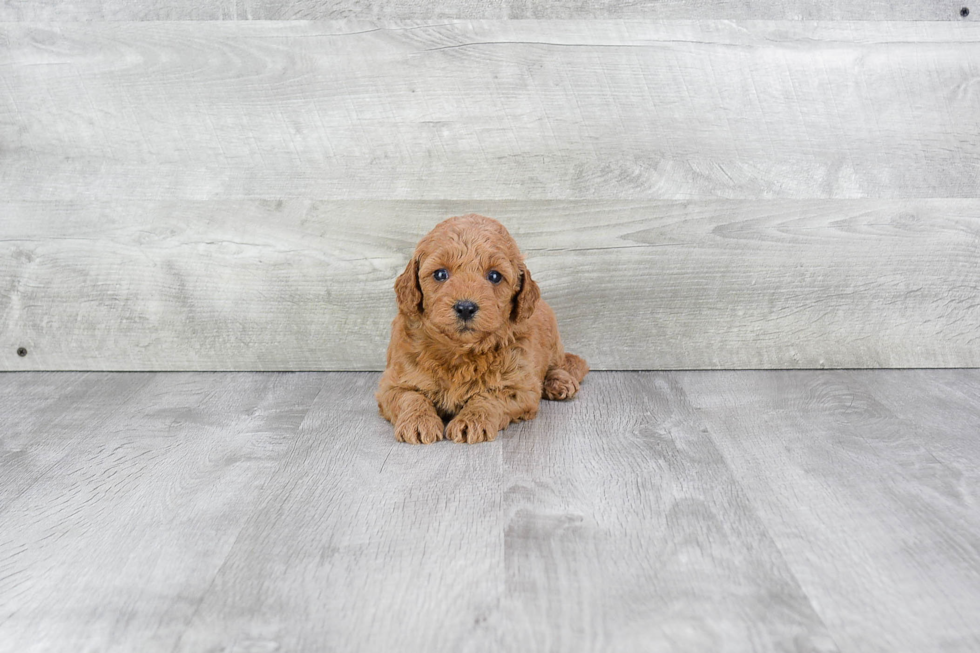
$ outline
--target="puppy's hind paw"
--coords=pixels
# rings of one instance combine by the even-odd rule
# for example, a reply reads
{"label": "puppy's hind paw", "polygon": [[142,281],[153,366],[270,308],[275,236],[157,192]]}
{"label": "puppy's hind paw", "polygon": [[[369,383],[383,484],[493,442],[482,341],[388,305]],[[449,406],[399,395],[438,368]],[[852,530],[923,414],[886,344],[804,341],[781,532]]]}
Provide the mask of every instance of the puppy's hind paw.
{"label": "puppy's hind paw", "polygon": [[444,434],[442,420],[434,413],[430,415],[407,417],[399,420],[395,426],[395,436],[398,441],[410,444],[431,444],[442,439]]}
{"label": "puppy's hind paw", "polygon": [[549,400],[560,401],[572,398],[578,391],[580,387],[579,382],[566,371],[560,368],[555,368],[549,371],[544,381],[543,390],[543,397]]}

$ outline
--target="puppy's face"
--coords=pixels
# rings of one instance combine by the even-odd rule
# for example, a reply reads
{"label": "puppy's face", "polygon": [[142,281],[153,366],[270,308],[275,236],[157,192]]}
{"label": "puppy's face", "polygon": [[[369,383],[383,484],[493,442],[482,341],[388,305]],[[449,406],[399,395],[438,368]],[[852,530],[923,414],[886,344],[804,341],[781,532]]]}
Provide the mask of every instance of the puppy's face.
{"label": "puppy's face", "polygon": [[517,245],[504,227],[495,221],[481,216],[469,215],[448,220],[439,225],[419,243],[412,260],[396,284],[400,310],[413,317],[420,317],[427,328],[462,344],[483,340],[487,335],[504,333],[513,323],[528,319],[539,296],[537,287],[523,263]]}

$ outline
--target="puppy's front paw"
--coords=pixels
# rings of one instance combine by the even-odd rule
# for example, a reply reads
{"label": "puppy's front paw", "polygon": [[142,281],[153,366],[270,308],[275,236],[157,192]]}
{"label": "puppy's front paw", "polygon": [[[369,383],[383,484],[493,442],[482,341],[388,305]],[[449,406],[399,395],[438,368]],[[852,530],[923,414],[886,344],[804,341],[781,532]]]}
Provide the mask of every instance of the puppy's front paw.
{"label": "puppy's front paw", "polygon": [[412,415],[399,419],[395,427],[395,436],[398,441],[413,444],[431,444],[443,438],[443,422],[434,412],[430,415]]}
{"label": "puppy's front paw", "polygon": [[454,442],[472,444],[493,441],[498,436],[498,424],[486,418],[461,414],[455,417],[446,427],[446,437]]}

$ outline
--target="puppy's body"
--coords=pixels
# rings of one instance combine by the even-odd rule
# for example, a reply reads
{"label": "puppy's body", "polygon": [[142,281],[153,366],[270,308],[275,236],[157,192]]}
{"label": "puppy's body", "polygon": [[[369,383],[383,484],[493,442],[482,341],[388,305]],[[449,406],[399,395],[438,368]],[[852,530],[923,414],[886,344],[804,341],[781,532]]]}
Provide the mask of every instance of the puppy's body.
{"label": "puppy's body", "polygon": [[[422,240],[405,271],[395,283],[399,312],[393,323],[386,368],[377,396],[381,414],[394,424],[397,440],[412,443],[430,443],[445,438],[470,443],[494,440],[498,431],[515,421],[535,418],[541,397],[556,400],[570,399],[589,370],[584,360],[563,350],[554,313],[542,299],[515,242],[504,227],[492,219],[472,214],[443,221]],[[450,420],[444,430],[443,418]]]}

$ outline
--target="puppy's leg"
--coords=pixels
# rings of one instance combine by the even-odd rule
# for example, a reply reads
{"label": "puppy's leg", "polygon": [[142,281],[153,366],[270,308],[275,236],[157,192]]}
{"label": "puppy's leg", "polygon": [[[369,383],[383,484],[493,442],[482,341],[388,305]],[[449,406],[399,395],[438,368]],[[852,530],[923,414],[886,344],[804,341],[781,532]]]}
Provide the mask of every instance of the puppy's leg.
{"label": "puppy's leg", "polygon": [[458,443],[467,443],[471,444],[495,440],[499,431],[507,427],[511,422],[532,419],[536,416],[541,395],[533,390],[513,390],[503,392],[481,393],[470,398],[464,407],[446,427],[446,438]]}
{"label": "puppy's leg", "polygon": [[378,402],[382,415],[394,424],[396,440],[412,444],[430,444],[442,439],[444,432],[442,419],[438,415],[432,403],[421,393],[400,388],[392,387],[378,393]]}
{"label": "puppy's leg", "polygon": [[562,365],[548,369],[543,386],[543,396],[547,399],[557,401],[571,399],[580,390],[580,383],[588,372],[589,368],[584,359],[573,354],[565,353]]}
{"label": "puppy's leg", "polygon": [[565,370],[577,381],[581,383],[589,371],[589,367],[584,359],[574,354],[568,353],[564,353],[564,363],[560,367]]}
{"label": "puppy's leg", "polygon": [[553,368],[548,371],[543,384],[543,395],[546,399],[556,401],[566,400],[571,398],[578,392],[580,385],[570,373],[561,368]]}

